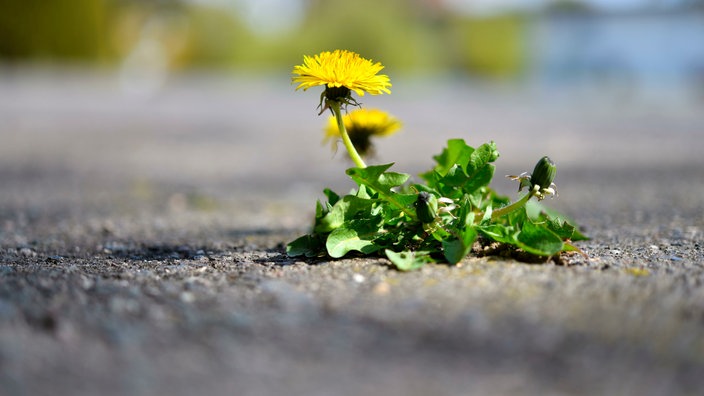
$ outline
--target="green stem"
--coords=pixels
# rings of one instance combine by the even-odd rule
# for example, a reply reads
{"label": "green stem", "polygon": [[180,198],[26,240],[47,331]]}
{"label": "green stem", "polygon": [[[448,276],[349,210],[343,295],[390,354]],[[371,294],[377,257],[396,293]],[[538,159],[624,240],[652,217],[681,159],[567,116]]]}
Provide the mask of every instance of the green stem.
{"label": "green stem", "polygon": [[366,164],[358,153],[353,144],[346,130],[340,108],[340,103],[336,101],[331,100],[326,103],[333,112],[337,122],[338,128],[344,144],[347,150],[350,157],[355,164],[359,168],[366,168]]}
{"label": "green stem", "polygon": [[497,209],[492,212],[491,219],[493,221],[518,209],[526,204],[530,198],[534,196],[538,192],[540,188],[538,185],[535,185],[531,191],[530,191],[524,196],[519,200],[507,206]]}

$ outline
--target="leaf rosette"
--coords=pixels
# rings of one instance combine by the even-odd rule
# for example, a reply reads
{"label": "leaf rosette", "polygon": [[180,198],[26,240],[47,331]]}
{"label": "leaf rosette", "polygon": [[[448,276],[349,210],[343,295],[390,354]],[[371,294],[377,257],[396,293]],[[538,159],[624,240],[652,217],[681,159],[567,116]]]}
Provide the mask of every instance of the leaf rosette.
{"label": "leaf rosette", "polygon": [[[388,171],[394,164],[349,168],[346,173],[358,185],[354,191],[342,197],[329,190],[325,190],[326,202],[318,202],[312,233],[298,238],[287,246],[289,256],[325,257],[339,258],[353,253],[366,255],[383,253],[400,270],[413,270],[431,262],[445,262],[456,264],[466,257],[478,245],[498,244],[539,257],[551,257],[566,251],[580,251],[572,242],[587,239],[568,219],[525,196],[521,202],[510,204],[510,198],[498,194],[489,186],[495,171],[494,163],[499,156],[495,143],[490,142],[475,148],[468,145],[461,139],[449,140],[441,153],[433,157],[435,161],[433,168],[420,175],[426,184],[408,183],[410,175]],[[551,166],[537,172],[545,171],[543,183],[551,183],[555,173],[554,163],[550,162],[540,166]],[[511,204],[518,207],[506,210]]]}

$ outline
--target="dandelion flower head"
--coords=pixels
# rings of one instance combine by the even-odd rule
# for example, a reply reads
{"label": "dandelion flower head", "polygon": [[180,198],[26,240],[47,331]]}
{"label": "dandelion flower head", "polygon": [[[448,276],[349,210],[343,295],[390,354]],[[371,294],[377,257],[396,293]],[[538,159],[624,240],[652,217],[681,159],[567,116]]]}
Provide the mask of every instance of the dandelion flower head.
{"label": "dandelion flower head", "polygon": [[336,50],[332,52],[325,51],[313,56],[304,56],[304,63],[293,68],[292,82],[300,84],[295,88],[306,90],[312,87],[324,85],[328,88],[346,88],[362,96],[367,92],[373,95],[385,93],[390,94],[391,83],[388,76],[376,74],[385,67],[379,63],[374,63],[353,52],[345,50]]}

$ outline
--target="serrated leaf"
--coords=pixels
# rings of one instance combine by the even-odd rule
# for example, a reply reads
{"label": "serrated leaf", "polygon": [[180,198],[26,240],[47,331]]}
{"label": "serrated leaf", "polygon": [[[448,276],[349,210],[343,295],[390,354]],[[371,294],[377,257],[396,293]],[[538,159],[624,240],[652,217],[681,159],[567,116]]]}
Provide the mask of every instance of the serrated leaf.
{"label": "serrated leaf", "polygon": [[582,241],[591,240],[589,239],[591,238],[584,234],[575,226],[575,229],[570,240],[574,242],[578,241]]}
{"label": "serrated leaf", "polygon": [[288,256],[295,257],[299,256],[314,257],[319,256],[325,252],[324,244],[320,238],[316,235],[304,235],[289,243],[286,247],[286,252]]}
{"label": "serrated leaf", "polygon": [[558,235],[551,231],[543,224],[535,224],[528,220],[523,225],[520,232],[516,238],[519,247],[529,253],[541,256],[551,256],[562,251],[564,245],[562,240]]}
{"label": "serrated leaf", "polygon": [[323,191],[327,199],[327,201],[330,205],[334,205],[340,198],[340,196],[330,189],[326,187]]}
{"label": "serrated leaf", "polygon": [[434,261],[430,256],[429,252],[423,251],[409,251],[395,252],[386,248],[385,253],[387,257],[396,267],[398,269],[402,271],[412,271],[420,268],[426,264]]}
{"label": "serrated leaf", "polygon": [[472,152],[464,170],[467,176],[467,181],[463,186],[464,193],[472,194],[481,188],[489,185],[494,174],[495,167],[490,163],[498,159],[498,153],[494,142],[490,142],[482,145]]}
{"label": "serrated leaf", "polygon": [[575,227],[562,218],[550,218],[546,218],[545,226],[550,230],[559,236],[562,240],[571,239],[574,234],[576,230]]}
{"label": "serrated leaf", "polygon": [[[358,188],[342,198],[327,188],[324,192],[328,202],[317,202],[313,234],[301,237],[287,245],[287,253],[293,256],[300,255],[314,256],[326,253],[335,258],[341,257],[352,251],[369,254],[385,249],[387,256],[398,269],[406,271],[416,269],[443,253],[448,263],[457,263],[470,253],[472,245],[479,234],[491,240],[520,248],[530,254],[549,256],[564,251],[574,250],[584,254],[571,241],[586,239],[568,218],[531,200],[524,206],[492,221],[492,208],[501,208],[510,204],[511,199],[498,194],[488,186],[496,171],[493,162],[500,156],[493,141],[475,148],[468,146],[461,138],[448,141],[442,152],[434,157],[436,164],[430,171],[420,175],[427,183],[406,186],[409,175],[388,171],[393,164],[348,169],[347,174],[358,184]],[[433,218],[427,217],[425,225],[418,220],[415,205],[420,192],[426,192],[437,199],[449,198],[454,201],[451,205],[444,199]],[[415,251],[393,252],[408,249]]]}
{"label": "serrated leaf", "polygon": [[536,222],[548,222],[548,228],[550,229],[558,235],[564,240],[580,241],[585,240],[589,240],[589,238],[580,232],[574,224],[574,222],[566,216],[552,209],[547,207],[539,202],[531,200],[525,205],[527,217]]}
{"label": "serrated leaf", "polygon": [[464,169],[467,175],[471,177],[483,167],[491,162],[493,162],[500,156],[493,141],[488,143],[483,144],[471,153]]}
{"label": "serrated leaf", "polygon": [[321,218],[317,222],[314,228],[314,232],[319,233],[327,233],[337,228],[342,226],[345,222],[354,218],[361,212],[371,213],[374,202],[373,200],[359,198],[353,195],[346,195],[341,199]]}
{"label": "serrated leaf", "polygon": [[326,243],[326,249],[329,255],[334,258],[338,258],[342,257],[350,251],[358,251],[364,254],[372,253],[381,249],[373,242],[377,234],[376,230],[366,230],[340,227],[334,230],[329,234]]}
{"label": "serrated leaf", "polygon": [[324,208],[322,203],[318,200],[317,202],[316,200],[315,217],[316,221],[324,216],[327,212],[327,206]]}
{"label": "serrated leaf", "polygon": [[425,179],[432,176],[433,172],[437,173],[440,177],[444,177],[454,165],[458,164],[464,169],[474,149],[473,147],[467,145],[463,139],[452,139],[447,141],[447,146],[440,154],[433,157],[436,162],[434,169],[426,174],[420,175]]}
{"label": "serrated leaf", "polygon": [[390,191],[390,189],[401,185],[407,181],[410,175],[393,172],[386,172],[394,163],[389,164],[370,166],[366,168],[349,168],[346,172],[352,179],[360,184],[363,184],[370,187],[376,191]]}
{"label": "serrated leaf", "polygon": [[390,164],[371,166],[364,168],[351,168],[347,170],[347,174],[359,185],[365,185],[375,191],[384,200],[393,205],[411,217],[415,218],[415,213],[410,209],[405,197],[391,190],[393,188],[398,187],[405,183],[409,178],[408,174],[389,172],[384,172],[394,164]]}

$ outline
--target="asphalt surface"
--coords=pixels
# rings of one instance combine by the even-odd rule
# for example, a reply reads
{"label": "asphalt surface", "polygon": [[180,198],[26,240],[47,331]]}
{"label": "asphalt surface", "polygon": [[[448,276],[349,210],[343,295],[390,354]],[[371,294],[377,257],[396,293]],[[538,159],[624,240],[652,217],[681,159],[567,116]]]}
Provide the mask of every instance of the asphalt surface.
{"label": "asphalt surface", "polygon": [[[158,91],[136,93],[125,89],[113,72],[5,70],[0,78],[0,388],[2,395],[190,395],[194,394],[299,395],[697,395],[704,386],[704,160],[704,103],[635,100],[620,90],[598,94],[575,89],[548,94],[534,87],[496,88],[466,82],[395,80],[393,95],[362,99],[365,106],[386,108],[404,122],[403,132],[378,143],[376,163],[396,161],[395,170],[416,174],[428,167],[448,137],[463,137],[471,146],[495,139],[500,151],[497,175],[527,172],[546,153],[558,164],[559,198],[546,202],[574,218],[592,239],[579,245],[589,256],[565,255],[560,262],[526,263],[503,257],[469,257],[458,266],[432,265],[411,274],[394,271],[385,259],[300,260],[285,256],[284,244],[308,230],[315,202],[328,185],[342,192],[352,187],[344,177],[345,157],[321,145],[323,118],[316,116],[317,92],[294,92],[286,76],[272,77],[190,75],[171,79]],[[503,194],[514,195],[516,186],[498,177],[494,186]]]}

